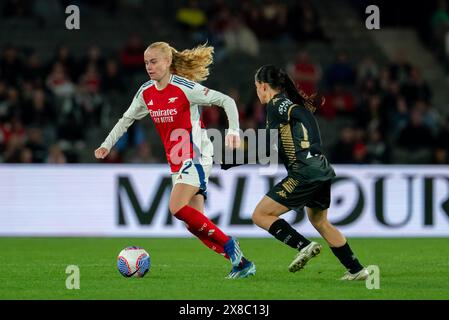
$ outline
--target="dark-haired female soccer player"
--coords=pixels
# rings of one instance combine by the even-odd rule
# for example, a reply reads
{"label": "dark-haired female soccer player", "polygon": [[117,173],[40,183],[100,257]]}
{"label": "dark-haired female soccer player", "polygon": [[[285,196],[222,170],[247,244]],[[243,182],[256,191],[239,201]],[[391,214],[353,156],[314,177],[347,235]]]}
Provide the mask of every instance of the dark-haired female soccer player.
{"label": "dark-haired female soccer player", "polygon": [[289,267],[289,271],[295,272],[303,268],[308,261],[319,254],[322,248],[320,244],[310,241],[300,234],[286,221],[279,217],[290,210],[306,207],[309,220],[329,245],[334,254],[348,271],[341,280],[365,280],[369,275],[368,271],[363,267],[355,256],[345,238],[327,219],[327,210],[330,204],[330,196],[331,182],[335,175],[334,170],[322,152],[319,127],[313,114],[317,107],[321,106],[323,101],[315,95],[309,97],[299,92],[291,79],[283,69],[270,65],[264,65],[256,72],[255,81],[258,96],[262,104],[267,104],[267,129],[279,129],[278,152],[289,174],[268,192],[257,205],[252,216],[254,223],[266,230],[277,239],[299,251]]}
{"label": "dark-haired female soccer player", "polygon": [[142,85],[135,96],[130,106],[95,153],[96,158],[103,159],[109,154],[110,150],[133,122],[149,115],[153,121],[164,145],[167,159],[171,169],[173,185],[169,203],[169,211],[178,219],[183,221],[190,232],[201,240],[206,246],[229,259],[233,267],[227,278],[244,278],[256,273],[255,265],[244,257],[237,240],[227,235],[203,214],[209,176],[212,166],[212,144],[200,119],[199,105],[217,105],[223,107],[229,120],[229,128],[225,143],[234,149],[240,144],[238,113],[235,102],[232,98],[217,91],[206,88],[197,82],[206,80],[209,73],[209,66],[212,62],[213,47],[201,46],[179,52],[165,42],[155,42],[144,51],[144,61],[150,80]]}

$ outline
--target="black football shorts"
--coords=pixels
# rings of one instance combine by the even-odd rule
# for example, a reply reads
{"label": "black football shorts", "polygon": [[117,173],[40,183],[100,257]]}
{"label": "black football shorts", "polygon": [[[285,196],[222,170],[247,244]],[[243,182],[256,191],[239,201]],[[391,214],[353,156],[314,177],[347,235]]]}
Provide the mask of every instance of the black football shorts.
{"label": "black football shorts", "polygon": [[270,189],[266,195],[275,201],[293,210],[302,210],[303,207],[316,208],[323,210],[329,208],[331,199],[331,180],[320,181],[304,183],[288,175],[287,177]]}

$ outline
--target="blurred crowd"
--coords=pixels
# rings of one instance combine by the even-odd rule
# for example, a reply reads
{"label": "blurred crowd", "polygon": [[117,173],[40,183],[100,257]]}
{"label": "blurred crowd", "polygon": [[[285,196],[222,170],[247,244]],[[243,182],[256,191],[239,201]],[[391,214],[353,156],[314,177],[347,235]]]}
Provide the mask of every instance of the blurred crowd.
{"label": "blurred crowd", "polygon": [[232,2],[233,1],[218,0],[207,2],[195,0],[191,0],[183,2],[176,10],[175,17],[178,24],[190,32],[191,41],[198,44],[207,42],[215,47],[217,61],[219,61],[229,53],[240,52],[256,57],[260,51],[259,41],[271,41],[275,42],[292,41],[304,43],[311,40],[327,40],[321,26],[319,16],[310,2],[305,0],[291,2],[287,5],[283,1],[275,0],[265,0],[258,2],[247,0]]}
{"label": "blurred crowd", "polygon": [[[133,35],[121,49],[111,54],[103,54],[101,46],[93,45],[81,56],[76,56],[67,45],[59,45],[51,59],[44,61],[35,51],[7,45],[0,49],[0,162],[13,163],[74,163],[82,161],[80,154],[85,151],[90,131],[96,128],[109,131],[117,119],[110,119],[114,97],[123,96],[129,99],[129,88],[125,85],[136,75],[144,75],[143,54],[145,45],[139,36]],[[405,52],[398,52],[395,60],[383,65],[368,55],[360,61],[353,61],[348,52],[338,51],[330,65],[322,65],[305,50],[300,50],[292,61],[284,66],[299,87],[308,94],[319,92],[325,96],[325,105],[316,113],[321,125],[326,152],[333,163],[375,164],[380,163],[449,163],[449,119],[444,119],[432,105],[432,90],[423,78],[419,69],[408,61]],[[329,41],[321,29],[319,16],[309,1],[294,1],[288,6],[281,1],[263,0],[258,5],[249,0],[231,2],[220,0],[205,2],[191,0],[181,2],[174,12],[174,19],[183,30],[188,30],[191,42],[197,44],[207,42],[216,48],[216,64],[228,54],[239,51],[255,57],[260,53],[259,41],[271,42],[275,45],[287,41],[299,42],[316,41]],[[164,162],[163,153],[156,155],[145,136],[145,130],[136,122],[104,162],[114,163],[131,162],[137,163]],[[217,88],[235,99],[239,110],[241,129],[266,128],[266,112],[254,93],[251,101],[243,101],[238,88]],[[26,0],[8,0],[2,11],[9,16],[36,15],[39,1],[29,8]],[[202,117],[207,127],[226,128],[228,122],[222,108],[203,108]],[[111,1],[104,9],[115,15],[120,1]],[[133,9],[143,5],[141,1],[125,1]],[[104,6],[104,2],[93,2],[89,5]],[[327,132],[326,128],[338,128],[337,132]],[[134,147],[132,155],[128,153],[130,145]],[[45,0],[47,7],[53,2]],[[74,1],[83,5],[86,1]]]}
{"label": "blurred crowd", "polygon": [[438,0],[436,9],[432,12],[429,23],[430,30],[428,44],[434,51],[437,57],[444,63],[445,67],[446,73],[449,74],[449,5],[447,0]]}
{"label": "blurred crowd", "polygon": [[[396,59],[385,65],[380,65],[369,55],[360,61],[351,61],[347,52],[341,51],[336,54],[334,62],[324,68],[310,57],[307,51],[301,50],[294,59],[286,67],[299,88],[309,94],[318,92],[324,95],[326,104],[316,113],[322,127],[324,144],[327,145],[327,153],[333,163],[377,164],[386,163],[432,163],[445,164],[449,163],[449,118],[445,120],[431,104],[432,91],[417,68],[408,62],[403,52],[398,52]],[[241,102],[237,91],[233,90],[229,93],[236,101],[239,108],[242,128],[264,128],[266,120],[264,108],[255,96],[247,107]],[[226,126],[226,118],[218,109],[207,109],[202,113],[206,125],[214,127]],[[326,131],[326,127],[332,123],[341,124],[338,139],[331,139],[337,133]],[[328,145],[330,140],[335,140],[332,145]]]}
{"label": "blurred crowd", "polygon": [[443,153],[437,152],[440,148],[445,149],[444,154],[448,150],[441,138],[447,129],[443,125],[443,120],[431,103],[432,91],[422,76],[419,69],[408,62],[404,52],[398,52],[396,58],[387,65],[380,66],[370,57],[366,57],[353,66],[349,60],[347,52],[340,52],[337,56],[335,61],[328,69],[325,74],[326,102],[319,114],[325,119],[331,120],[338,116],[349,119],[349,125],[343,128],[339,140],[333,147],[331,151],[331,158],[334,163],[447,163],[447,156],[442,157]]}
{"label": "blurred crowd", "polygon": [[36,163],[49,162],[78,162],[80,153],[85,145],[86,135],[90,129],[107,125],[109,103],[105,96],[110,97],[124,92],[125,88],[123,77],[134,65],[127,65],[129,58],[125,49],[120,57],[104,58],[98,46],[92,46],[83,58],[75,59],[68,46],[62,45],[57,49],[53,58],[45,62],[33,51],[28,52],[9,45],[1,51],[0,62],[0,162],[32,162]]}
{"label": "blurred crowd", "polygon": [[134,14],[140,15],[145,4],[145,0],[109,0],[105,1],[99,0],[3,0],[0,4],[0,16],[4,18],[13,19],[33,19],[38,20],[41,26],[54,19],[57,19],[64,16],[65,10],[69,5],[77,5],[83,13],[89,15],[92,10],[98,9],[106,13],[111,16],[115,16],[121,13],[121,11],[126,10]]}

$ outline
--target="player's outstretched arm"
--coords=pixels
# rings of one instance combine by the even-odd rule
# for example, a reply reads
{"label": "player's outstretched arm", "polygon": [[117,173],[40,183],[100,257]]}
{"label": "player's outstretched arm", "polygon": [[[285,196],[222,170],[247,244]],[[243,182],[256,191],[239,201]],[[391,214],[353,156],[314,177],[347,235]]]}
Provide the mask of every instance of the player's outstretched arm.
{"label": "player's outstretched arm", "polygon": [[239,113],[235,101],[229,96],[215,90],[210,89],[201,85],[201,84],[196,83],[191,93],[191,101],[195,103],[207,106],[215,105],[223,108],[227,116],[229,124],[229,128],[227,131],[225,139],[225,145],[232,149],[241,147],[240,146]]}
{"label": "player's outstretched arm", "polygon": [[240,146],[240,138],[239,119],[239,115],[236,103],[231,97],[215,90],[211,90],[210,94],[211,104],[219,106],[223,108],[227,116],[228,122],[228,128],[226,132],[225,141],[226,146],[232,149],[239,148]]}

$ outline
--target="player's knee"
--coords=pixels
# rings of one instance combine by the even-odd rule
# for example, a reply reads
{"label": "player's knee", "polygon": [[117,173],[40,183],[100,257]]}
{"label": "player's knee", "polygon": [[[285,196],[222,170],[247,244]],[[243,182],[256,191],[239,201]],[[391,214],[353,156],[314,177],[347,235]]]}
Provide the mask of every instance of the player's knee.
{"label": "player's knee", "polygon": [[183,207],[185,206],[174,201],[170,201],[169,204],[169,210],[172,215],[174,215]]}
{"label": "player's knee", "polygon": [[260,214],[259,213],[257,210],[255,210],[252,215],[251,217],[253,222],[257,225],[258,225],[259,217]]}
{"label": "player's knee", "polygon": [[262,223],[262,222],[267,215],[267,214],[261,211],[256,209],[253,213],[252,216],[252,220],[256,225],[260,226]]}

